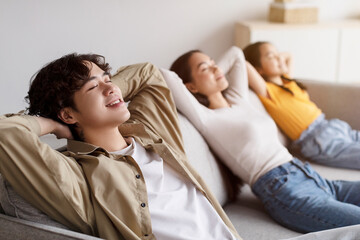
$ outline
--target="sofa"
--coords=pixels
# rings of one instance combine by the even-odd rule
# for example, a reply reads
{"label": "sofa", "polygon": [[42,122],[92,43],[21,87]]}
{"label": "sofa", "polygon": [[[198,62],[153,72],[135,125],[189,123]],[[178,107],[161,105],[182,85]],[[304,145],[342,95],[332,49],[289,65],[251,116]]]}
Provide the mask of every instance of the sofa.
{"label": "sofa", "polygon": [[[201,135],[183,115],[179,112],[180,125],[187,155],[189,160],[208,184],[228,215],[242,238],[246,240],[264,240],[293,238],[298,239],[329,239],[325,236],[338,236],[332,239],[360,239],[360,225],[316,233],[302,234],[283,227],[270,218],[264,210],[260,202],[251,191],[248,185],[239,183],[236,179],[212,152]],[[0,212],[0,239],[100,239],[95,237],[72,231],[51,219],[30,205],[15,193],[6,180],[0,178],[0,201],[1,205]],[[312,81],[302,81],[307,87],[311,97],[329,118],[339,118],[346,121],[355,129],[360,129],[360,109],[356,107],[360,101],[360,85],[342,85],[338,84]],[[360,170],[342,169],[332,168],[316,164],[312,164],[322,175],[329,179],[360,180]],[[66,144],[65,140],[58,140],[54,137],[47,135],[41,139],[56,149]],[[254,93],[250,92],[251,103],[260,111],[266,112],[260,101]],[[289,140],[279,131],[279,138],[285,146],[289,147]]]}

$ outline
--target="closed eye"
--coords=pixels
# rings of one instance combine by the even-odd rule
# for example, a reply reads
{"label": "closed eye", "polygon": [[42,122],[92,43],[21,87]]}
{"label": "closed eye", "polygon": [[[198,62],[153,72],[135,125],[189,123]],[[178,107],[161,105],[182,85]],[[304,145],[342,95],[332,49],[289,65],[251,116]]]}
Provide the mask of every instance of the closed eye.
{"label": "closed eye", "polygon": [[208,70],[208,67],[203,67],[202,69],[201,67],[201,72],[204,72]]}
{"label": "closed eye", "polygon": [[[92,90],[99,86],[98,82],[96,81],[100,80],[100,78],[96,76],[92,76],[91,78],[90,76],[88,83],[86,83],[86,86],[89,85],[89,86],[86,91],[88,91],[87,92]],[[104,81],[104,83],[112,83],[111,78],[111,74],[108,72],[103,72],[102,76],[101,81]]]}
{"label": "closed eye", "polygon": [[93,86],[90,87],[90,89],[89,87],[87,91],[90,91],[94,89],[99,85],[97,84]]}

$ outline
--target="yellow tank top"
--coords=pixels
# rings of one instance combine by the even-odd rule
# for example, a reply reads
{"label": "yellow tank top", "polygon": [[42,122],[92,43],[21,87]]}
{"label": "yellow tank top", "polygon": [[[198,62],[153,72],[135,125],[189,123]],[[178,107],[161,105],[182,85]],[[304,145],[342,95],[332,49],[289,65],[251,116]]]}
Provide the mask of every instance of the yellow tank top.
{"label": "yellow tank top", "polygon": [[300,88],[294,81],[285,81],[284,86],[293,92],[293,95],[275,84],[267,82],[266,84],[268,93],[270,98],[259,96],[260,99],[268,112],[280,128],[290,139],[295,140],[299,138],[301,134],[322,112],[310,99],[308,93]]}

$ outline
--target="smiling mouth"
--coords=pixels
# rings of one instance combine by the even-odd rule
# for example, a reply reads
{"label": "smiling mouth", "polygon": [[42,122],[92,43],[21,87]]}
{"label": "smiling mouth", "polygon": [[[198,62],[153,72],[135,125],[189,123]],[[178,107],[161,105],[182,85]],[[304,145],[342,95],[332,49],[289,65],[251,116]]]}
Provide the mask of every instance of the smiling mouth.
{"label": "smiling mouth", "polygon": [[117,101],[116,99],[113,103],[112,101],[111,103],[106,105],[106,107],[110,107],[115,105],[121,102],[119,98]]}

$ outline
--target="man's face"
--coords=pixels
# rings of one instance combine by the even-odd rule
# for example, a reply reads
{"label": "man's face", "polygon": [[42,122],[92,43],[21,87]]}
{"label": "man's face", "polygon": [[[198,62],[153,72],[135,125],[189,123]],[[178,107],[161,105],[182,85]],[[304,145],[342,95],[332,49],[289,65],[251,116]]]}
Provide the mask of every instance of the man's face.
{"label": "man's face", "polygon": [[111,82],[110,75],[109,73],[105,72],[93,63],[88,63],[89,70],[91,68],[90,76],[90,80],[79,90],[74,95],[74,102],[78,111],[73,111],[73,114],[79,126],[83,131],[101,129],[111,127],[116,127],[128,120],[130,116],[130,114],[124,101],[119,87]]}

